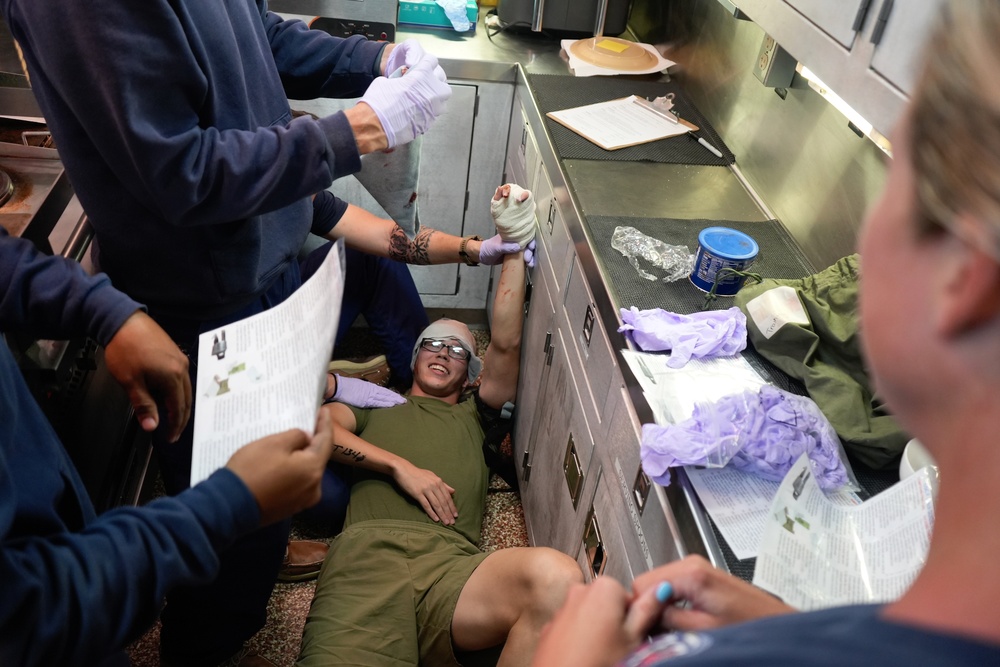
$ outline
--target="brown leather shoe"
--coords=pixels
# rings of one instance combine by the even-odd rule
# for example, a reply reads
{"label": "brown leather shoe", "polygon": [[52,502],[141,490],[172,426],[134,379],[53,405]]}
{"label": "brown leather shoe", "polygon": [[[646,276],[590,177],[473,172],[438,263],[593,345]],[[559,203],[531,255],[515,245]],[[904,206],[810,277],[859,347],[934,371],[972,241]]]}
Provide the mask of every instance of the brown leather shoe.
{"label": "brown leather shoe", "polygon": [[317,578],[321,567],[329,548],[327,544],[319,541],[299,540],[290,540],[287,545],[285,557],[278,575],[278,580],[284,582],[295,582],[311,580]]}
{"label": "brown leather shoe", "polygon": [[390,370],[385,355],[378,355],[359,360],[341,359],[331,361],[328,367],[329,372],[342,376],[363,379],[381,386],[386,386],[390,377]]}

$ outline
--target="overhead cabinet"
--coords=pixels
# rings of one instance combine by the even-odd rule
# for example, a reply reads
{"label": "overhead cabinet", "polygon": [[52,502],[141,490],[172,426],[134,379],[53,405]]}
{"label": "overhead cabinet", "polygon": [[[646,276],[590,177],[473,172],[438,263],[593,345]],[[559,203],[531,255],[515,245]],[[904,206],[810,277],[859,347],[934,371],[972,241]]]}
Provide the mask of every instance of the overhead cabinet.
{"label": "overhead cabinet", "polygon": [[739,7],[772,38],[883,134],[889,134],[912,91],[924,52],[923,46],[929,28],[941,5],[941,0],[847,0],[841,3],[824,0],[741,0]]}

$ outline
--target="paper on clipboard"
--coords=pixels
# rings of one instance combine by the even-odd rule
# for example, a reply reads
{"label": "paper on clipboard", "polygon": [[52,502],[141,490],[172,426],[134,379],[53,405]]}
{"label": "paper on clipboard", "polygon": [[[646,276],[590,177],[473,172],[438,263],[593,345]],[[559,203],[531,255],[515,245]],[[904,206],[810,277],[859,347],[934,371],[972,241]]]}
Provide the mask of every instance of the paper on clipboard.
{"label": "paper on clipboard", "polygon": [[699,128],[681,118],[675,122],[667,118],[665,114],[650,107],[647,101],[634,95],[624,98],[546,113],[547,116],[606,150],[615,150],[680,135]]}

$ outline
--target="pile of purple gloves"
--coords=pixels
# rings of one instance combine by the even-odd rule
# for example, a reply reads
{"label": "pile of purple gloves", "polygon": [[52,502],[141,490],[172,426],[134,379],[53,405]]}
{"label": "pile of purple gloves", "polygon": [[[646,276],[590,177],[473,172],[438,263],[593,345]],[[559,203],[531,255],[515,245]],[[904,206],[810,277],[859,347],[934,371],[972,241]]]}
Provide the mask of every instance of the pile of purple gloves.
{"label": "pile of purple gloves", "polygon": [[664,426],[649,424],[643,426],[640,452],[643,470],[664,487],[670,483],[669,467],[686,465],[720,467],[727,464],[769,480],[781,481],[798,458],[804,453],[808,454],[814,476],[821,488],[829,492],[843,487],[858,488],[853,476],[842,459],[840,442],[835,432],[816,404],[809,398],[792,394],[767,384],[759,389],[725,397],[715,402],[697,406],[692,416],[682,423]]}
{"label": "pile of purple gloves", "polygon": [[672,368],[681,368],[692,358],[705,358],[733,356],[746,348],[747,342],[746,317],[740,309],[735,307],[722,311],[706,311],[685,315],[659,309],[641,310],[633,307],[629,310],[621,309],[623,324],[618,331],[627,335],[642,351],[671,351],[667,365]]}

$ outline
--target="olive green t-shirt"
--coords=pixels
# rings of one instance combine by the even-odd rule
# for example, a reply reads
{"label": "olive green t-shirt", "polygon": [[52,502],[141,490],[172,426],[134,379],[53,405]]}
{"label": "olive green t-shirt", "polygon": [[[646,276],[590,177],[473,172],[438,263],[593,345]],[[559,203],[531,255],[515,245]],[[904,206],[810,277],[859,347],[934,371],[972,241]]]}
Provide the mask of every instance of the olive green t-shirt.
{"label": "olive green t-shirt", "polygon": [[[420,468],[431,470],[455,490],[453,497],[458,513],[454,529],[474,544],[479,544],[489,473],[482,451],[484,433],[481,427],[475,400],[469,399],[452,406],[438,399],[425,397],[407,397],[407,403],[389,408],[373,409],[352,409],[357,422],[356,434],[368,442],[404,458]],[[360,468],[354,468],[354,480],[344,528],[356,523],[371,520],[402,520],[435,524],[417,502],[398,487],[390,477]]]}

